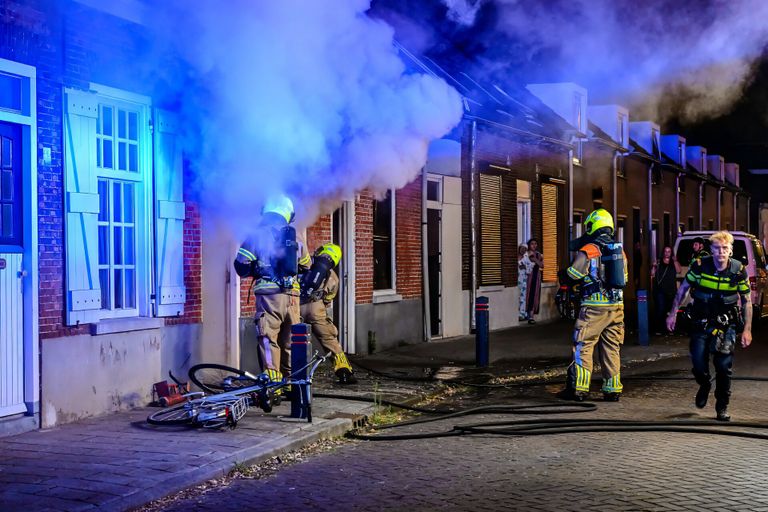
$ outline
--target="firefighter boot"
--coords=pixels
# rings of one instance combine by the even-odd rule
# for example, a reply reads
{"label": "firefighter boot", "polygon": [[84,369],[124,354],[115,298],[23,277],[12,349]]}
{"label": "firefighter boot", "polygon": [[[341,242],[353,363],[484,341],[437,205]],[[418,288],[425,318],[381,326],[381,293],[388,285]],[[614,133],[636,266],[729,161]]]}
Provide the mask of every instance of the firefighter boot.
{"label": "firefighter boot", "polygon": [[585,401],[588,397],[588,392],[578,391],[571,387],[567,387],[562,390],[556,394],[556,397],[563,400],[581,402]]}
{"label": "firefighter boot", "polygon": [[336,375],[340,384],[355,384],[357,380],[354,375],[350,364],[346,356],[343,352],[334,354],[334,372]]}

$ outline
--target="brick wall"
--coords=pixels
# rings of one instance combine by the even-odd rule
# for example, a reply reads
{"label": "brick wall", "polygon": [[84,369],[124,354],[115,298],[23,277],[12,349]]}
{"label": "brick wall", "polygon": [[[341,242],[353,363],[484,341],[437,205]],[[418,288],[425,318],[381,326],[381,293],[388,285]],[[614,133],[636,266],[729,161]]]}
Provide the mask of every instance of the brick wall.
{"label": "brick wall", "polygon": [[[517,179],[530,181],[532,198],[531,225],[532,236],[542,241],[542,227],[541,180],[544,175],[563,179],[567,179],[567,153],[564,149],[543,145],[534,139],[513,138],[487,129],[480,125],[477,131],[475,162],[477,172],[500,172],[488,166],[493,165],[511,169],[503,172],[502,197],[502,281],[505,286],[517,286],[517,280]],[[466,129],[462,139],[461,172],[462,186],[462,289],[469,289],[471,285],[471,218],[470,214],[471,164],[469,151],[470,137],[470,130]],[[565,223],[567,207],[558,197],[560,211],[558,217]],[[559,229],[558,236],[559,247],[565,242]],[[562,260],[565,252],[561,251],[554,260]]]}
{"label": "brick wall", "polygon": [[361,304],[372,303],[373,289],[373,207],[374,197],[369,191],[363,191],[359,196],[355,204],[355,227],[356,303]]}
{"label": "brick wall", "polygon": [[[69,327],[65,325],[64,242],[63,114],[62,109],[64,87],[87,89],[92,82],[142,94],[150,94],[153,81],[147,79],[152,70],[136,67],[141,49],[146,47],[140,27],[72,2],[50,2],[42,0],[27,0],[23,2],[7,1],[0,3],[0,57],[36,67],[37,73],[38,173],[38,225],[40,289],[39,300],[40,339],[87,333],[88,326]],[[187,295],[186,313],[182,318],[167,319],[166,323],[201,322],[201,236],[199,211],[194,203],[188,202],[184,230],[184,264]],[[51,164],[45,165],[42,160],[43,148],[51,148]]]}
{"label": "brick wall", "polygon": [[422,188],[420,177],[395,192],[396,208],[396,291],[405,299],[420,298],[422,291],[422,266],[421,261],[422,255],[421,210]]}

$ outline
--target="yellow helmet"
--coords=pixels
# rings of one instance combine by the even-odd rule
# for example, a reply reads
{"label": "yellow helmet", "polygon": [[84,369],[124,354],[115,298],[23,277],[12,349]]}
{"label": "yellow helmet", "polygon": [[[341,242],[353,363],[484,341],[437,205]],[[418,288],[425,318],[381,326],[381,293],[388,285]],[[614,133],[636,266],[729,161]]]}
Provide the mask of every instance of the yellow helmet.
{"label": "yellow helmet", "polygon": [[330,244],[325,244],[318,248],[315,252],[315,256],[327,255],[333,262],[334,266],[338,265],[342,257],[342,252],[341,247],[335,244],[329,243]]}
{"label": "yellow helmet", "polygon": [[607,210],[600,208],[589,214],[584,223],[585,231],[587,235],[591,235],[601,228],[610,228],[610,233],[613,234],[614,230],[614,222],[611,214]]}
{"label": "yellow helmet", "polygon": [[286,223],[291,223],[294,219],[294,207],[291,199],[284,195],[280,194],[280,195],[273,196],[267,199],[262,209],[262,214],[272,213],[276,214],[285,219]]}

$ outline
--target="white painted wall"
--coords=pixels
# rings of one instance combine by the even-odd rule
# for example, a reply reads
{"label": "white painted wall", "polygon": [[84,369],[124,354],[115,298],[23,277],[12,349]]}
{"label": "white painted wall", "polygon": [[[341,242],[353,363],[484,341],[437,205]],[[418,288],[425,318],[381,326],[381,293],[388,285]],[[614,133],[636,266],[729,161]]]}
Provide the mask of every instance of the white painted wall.
{"label": "white painted wall", "polygon": [[445,176],[443,180],[443,197],[441,230],[442,248],[442,317],[443,337],[462,335],[469,330],[465,325],[468,320],[468,312],[466,299],[462,299],[461,278],[461,178]]}
{"label": "white painted wall", "polygon": [[211,215],[204,212],[201,214],[202,226],[202,290],[203,326],[202,339],[199,355],[202,360],[192,362],[216,362],[238,367],[240,358],[238,317],[239,319],[239,280],[233,268],[233,263],[239,243],[235,241],[224,223],[220,223]]}

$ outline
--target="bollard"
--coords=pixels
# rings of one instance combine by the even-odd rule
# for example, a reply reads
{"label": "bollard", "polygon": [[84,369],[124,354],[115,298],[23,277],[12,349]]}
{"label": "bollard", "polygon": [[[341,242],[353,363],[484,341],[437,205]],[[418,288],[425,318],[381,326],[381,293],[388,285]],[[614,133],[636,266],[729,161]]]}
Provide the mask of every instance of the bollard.
{"label": "bollard", "polygon": [[[308,377],[308,370],[306,367],[308,358],[307,354],[309,346],[309,324],[300,323],[291,326],[291,366],[292,376],[285,376],[292,381],[306,381]],[[300,384],[292,384],[290,394],[292,398],[291,403],[291,418],[306,418],[311,421],[309,406],[309,391],[306,383]]]}
{"label": "bollard", "polygon": [[481,296],[476,298],[475,306],[476,330],[476,367],[488,367],[489,363],[489,297]]}
{"label": "bollard", "polygon": [[649,346],[648,309],[647,290],[637,290],[637,300],[638,330],[639,344],[643,346]]}

